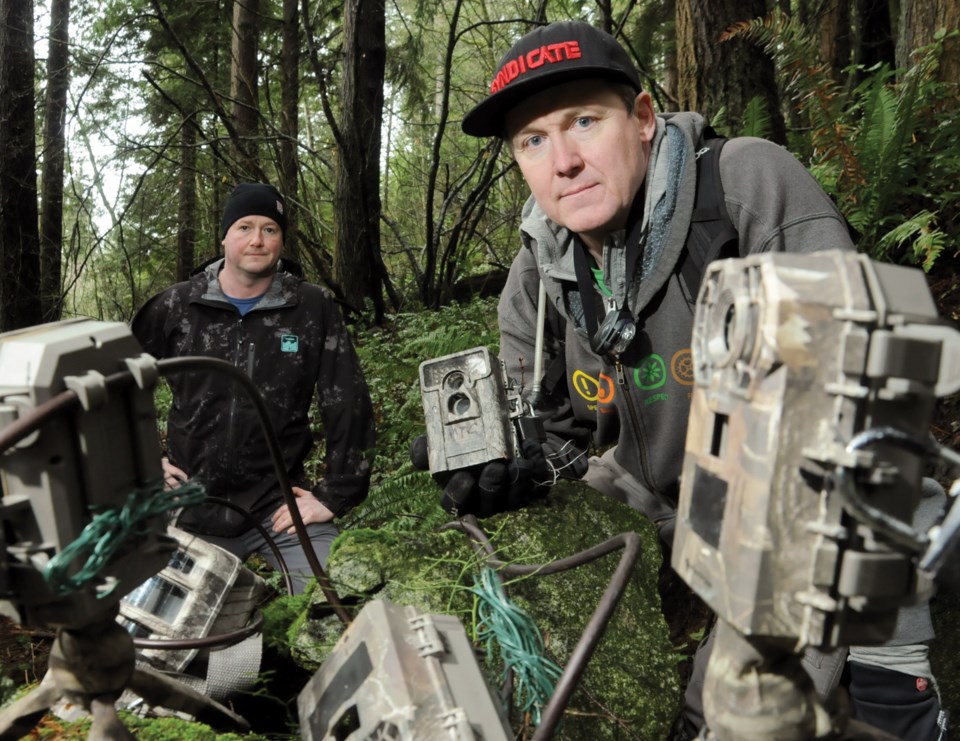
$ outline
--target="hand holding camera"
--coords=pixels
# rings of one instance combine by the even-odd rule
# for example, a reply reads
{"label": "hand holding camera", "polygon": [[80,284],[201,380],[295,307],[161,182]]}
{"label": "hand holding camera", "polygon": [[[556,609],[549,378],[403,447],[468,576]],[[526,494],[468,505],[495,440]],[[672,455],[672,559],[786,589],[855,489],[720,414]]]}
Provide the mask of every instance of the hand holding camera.
{"label": "hand holding camera", "polygon": [[519,390],[507,381],[502,364],[486,347],[480,347],[423,362],[420,367],[420,381],[427,433],[413,441],[410,458],[416,467],[430,471],[444,489],[440,504],[453,515],[473,514],[482,517],[523,506],[547,490],[556,477],[541,445],[544,439],[541,421],[525,411]]}
{"label": "hand holding camera", "polygon": [[[521,456],[508,460],[497,460],[464,469],[434,473],[434,477],[443,487],[440,503],[444,510],[455,516],[470,514],[483,518],[505,511],[519,509],[547,492],[554,479],[554,473],[546,458],[542,445],[537,440],[529,439],[521,443]],[[426,435],[419,435],[411,444],[411,460],[414,466],[422,470],[429,470],[428,444]]]}

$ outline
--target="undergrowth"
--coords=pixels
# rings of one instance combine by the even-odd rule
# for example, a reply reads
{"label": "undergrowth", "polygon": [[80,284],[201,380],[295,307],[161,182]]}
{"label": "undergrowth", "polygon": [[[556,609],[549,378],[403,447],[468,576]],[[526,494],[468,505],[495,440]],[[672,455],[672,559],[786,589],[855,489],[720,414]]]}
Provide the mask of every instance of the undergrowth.
{"label": "undergrowth", "polygon": [[724,37],[742,36],[759,44],[774,58],[782,82],[805,127],[791,138],[791,150],[804,161],[859,235],[858,248],[875,260],[913,264],[929,272],[940,256],[955,258],[948,246],[956,243],[960,196],[960,151],[955,144],[960,136],[960,119],[956,108],[957,83],[940,81],[937,74],[945,43],[960,32],[939,30],[933,43],[915,51],[911,68],[897,71],[883,64],[867,69],[859,65],[848,68],[847,77],[863,80],[848,93],[831,77],[829,66],[819,61],[818,40],[796,19],[777,11],[764,18],[737,24]]}
{"label": "undergrowth", "polygon": [[409,449],[413,440],[425,432],[419,384],[419,366],[424,361],[479,346],[487,346],[496,354],[499,340],[496,318],[496,298],[484,298],[461,304],[453,304],[434,311],[388,315],[383,326],[355,329],[354,337],[358,355],[370,390],[376,416],[377,440],[371,491],[366,501],[340,521],[341,528],[370,527],[407,530],[443,524],[449,517],[437,506],[437,498],[423,497],[423,491],[440,491],[429,479],[429,474],[414,468],[409,459]]}

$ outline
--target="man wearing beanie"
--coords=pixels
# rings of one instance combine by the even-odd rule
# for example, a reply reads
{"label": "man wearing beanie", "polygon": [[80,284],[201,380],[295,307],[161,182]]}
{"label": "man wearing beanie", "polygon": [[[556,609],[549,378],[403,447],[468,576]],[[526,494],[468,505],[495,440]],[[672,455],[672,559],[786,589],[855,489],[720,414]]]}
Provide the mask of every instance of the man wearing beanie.
{"label": "man wearing beanie", "polygon": [[[300,512],[320,562],[324,565],[337,530],[333,521],[367,497],[370,474],[368,456],[374,444],[373,410],[367,387],[340,312],[328,290],[304,281],[301,266],[281,257],[287,218],[283,196],[272,185],[244,182],[236,186],[226,203],[220,228],[224,254],[197,269],[188,281],[176,284],[150,299],[135,316],[131,328],[146,352],[157,358],[198,355],[221,358],[245,370],[266,401]],[[280,566],[254,522],[273,535],[297,591],[302,592],[312,574],[280,492],[272,459],[255,409],[238,384],[222,374],[206,371],[170,375],[173,403],[168,417],[167,458],[162,462],[168,488],[190,477],[204,484],[209,496],[227,499],[250,516],[213,502],[184,510],[176,524],[242,557],[258,551],[273,566]],[[314,443],[307,411],[316,393],[325,437],[325,470],[321,481],[309,481],[303,465]]]}
{"label": "man wearing beanie", "polygon": [[[613,37],[583,22],[560,22],[533,29],[508,50],[490,77],[489,94],[466,114],[461,127],[470,136],[503,138],[531,190],[519,227],[521,243],[499,303],[500,354],[509,376],[519,380],[534,367],[538,288],[542,280],[547,299],[542,413],[548,441],[527,454],[534,459],[505,475],[492,464],[448,479],[442,502],[460,513],[489,514],[529,500],[558,476],[574,476],[647,514],[658,527],[666,547],[672,542],[693,379],[670,360],[690,353],[695,298],[706,261],[774,251],[801,252],[826,248],[855,249],[847,225],[832,201],[802,165],[782,147],[754,137],[717,140],[698,113],[684,112],[656,114],[630,57]],[[942,721],[923,642],[933,637],[928,611],[902,611],[894,645],[850,652],[851,693],[858,718],[908,739],[935,739]],[[702,673],[706,652],[700,652],[686,697],[686,733],[695,734],[702,723]],[[807,662],[819,689],[829,690],[844,658],[809,655]],[[716,203],[701,203],[697,177],[718,180]],[[718,223],[705,248],[701,220]],[[662,372],[653,377],[643,373],[656,361]],[[608,452],[586,459],[591,444]],[[544,458],[554,472],[538,478]]]}

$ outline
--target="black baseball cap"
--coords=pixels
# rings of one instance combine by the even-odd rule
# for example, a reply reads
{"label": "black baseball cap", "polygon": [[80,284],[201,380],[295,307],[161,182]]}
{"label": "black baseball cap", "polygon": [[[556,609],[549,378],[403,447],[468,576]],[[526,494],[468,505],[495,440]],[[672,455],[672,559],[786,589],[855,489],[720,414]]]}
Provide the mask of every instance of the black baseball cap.
{"label": "black baseball cap", "polygon": [[639,93],[642,89],[639,75],[630,57],[613,36],[583,21],[563,21],[536,28],[521,38],[502,58],[490,86],[490,95],[466,114],[461,125],[463,132],[473,136],[497,136],[502,134],[504,119],[509,110],[524,99],[548,87],[571,80],[586,78],[602,78],[629,85]]}

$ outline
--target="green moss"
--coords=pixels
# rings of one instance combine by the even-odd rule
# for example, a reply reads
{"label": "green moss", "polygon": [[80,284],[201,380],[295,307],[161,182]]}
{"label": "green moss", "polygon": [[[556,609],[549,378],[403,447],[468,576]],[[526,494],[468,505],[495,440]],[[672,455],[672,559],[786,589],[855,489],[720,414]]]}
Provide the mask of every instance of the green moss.
{"label": "green moss", "polygon": [[[577,483],[557,485],[546,500],[520,511],[502,514],[482,522],[500,559],[523,564],[543,564],[580,552],[623,532],[634,531],[641,536],[642,552],[618,607],[569,704],[559,739],[666,738],[682,703],[677,661],[661,611],[657,583],[661,560],[655,529],[646,519],[630,509]],[[364,530],[343,532],[327,567],[339,592],[414,605],[423,612],[455,614],[472,634],[474,597],[468,590],[483,566],[461,532],[389,532]],[[548,576],[530,576],[510,581],[508,595],[534,619],[543,634],[549,655],[563,667],[570,656],[619,562],[622,551],[617,550],[585,566]],[[299,664],[314,671],[330,653],[343,629],[335,617],[312,618],[325,601],[318,592],[300,627],[292,652]],[[501,671],[495,656],[484,668],[489,679],[496,681]]]}
{"label": "green moss", "polygon": [[937,681],[943,707],[948,710],[955,726],[960,718],[960,621],[957,616],[960,615],[960,591],[945,589],[931,602],[931,611],[937,637],[930,643],[930,659],[934,675]]}
{"label": "green moss", "polygon": [[264,644],[269,647],[281,653],[287,653],[287,648],[289,644],[291,627],[302,618],[309,602],[309,594],[302,594],[297,596],[283,595],[273,600],[263,607],[263,613],[264,623],[262,628]]}
{"label": "green moss", "polygon": [[[120,716],[125,726],[140,741],[267,741],[267,737],[255,734],[219,733],[206,725],[177,718],[143,718],[121,710]],[[85,741],[89,734],[91,720],[87,718],[71,722],[64,722],[52,716],[47,716],[28,738],[41,741]]]}

